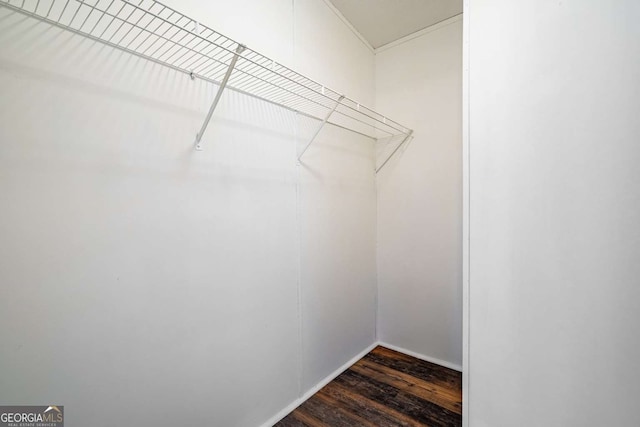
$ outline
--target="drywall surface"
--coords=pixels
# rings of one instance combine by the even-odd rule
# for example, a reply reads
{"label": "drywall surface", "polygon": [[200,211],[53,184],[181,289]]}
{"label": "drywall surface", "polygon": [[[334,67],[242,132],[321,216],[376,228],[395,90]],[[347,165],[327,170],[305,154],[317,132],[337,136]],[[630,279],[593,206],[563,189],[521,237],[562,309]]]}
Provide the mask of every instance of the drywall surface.
{"label": "drywall surface", "polygon": [[473,427],[540,426],[561,427],[640,426],[637,404],[640,393],[640,347],[638,343],[640,254],[640,169],[640,123],[637,118],[640,107],[640,26],[640,4],[635,1],[518,1],[470,1],[469,13],[470,213],[470,264],[469,425]]}
{"label": "drywall surface", "polygon": [[378,279],[379,295],[378,336],[381,341],[459,367],[462,361],[461,221],[462,214],[461,151],[461,125],[462,21],[457,17],[417,37],[387,49],[379,50],[376,56],[376,102],[378,110],[393,112],[394,119],[414,129],[415,139],[398,152],[378,174]]}
{"label": "drywall surface", "polygon": [[[303,363],[302,388],[306,391],[375,341],[376,285],[375,207],[374,142],[366,138],[326,126],[305,153],[299,168],[300,185],[301,253],[301,284]],[[373,105],[374,75],[373,54],[322,1],[306,0],[296,2],[296,47],[295,52],[296,68],[334,88],[347,86],[364,105]],[[300,148],[307,144],[312,135],[309,131],[300,133]],[[299,119],[299,130],[310,129]],[[332,58],[339,52],[339,59],[326,61],[321,58]],[[322,44],[317,42],[321,33]]]}
{"label": "drywall surface", "polygon": [[300,171],[300,215],[302,227],[301,244],[304,249],[301,253],[301,283],[303,363],[303,390],[308,390],[347,361],[375,341],[376,286],[375,265],[375,184],[372,167],[374,158],[371,141],[365,138],[353,141],[346,147],[337,133],[328,128],[318,139],[315,146],[306,153]]}
{"label": "drywall surface", "polygon": [[[193,142],[217,87],[34,21],[0,8],[0,335],[3,344],[0,348],[0,400],[5,404],[64,404],[69,425],[189,425],[260,426],[304,393],[302,372],[314,372],[313,379],[331,372],[375,341],[373,324],[366,324],[375,309],[362,295],[375,295],[375,245],[370,236],[375,231],[373,147],[342,132],[329,129],[311,153],[309,177],[296,164],[298,146],[317,124],[302,121],[295,114],[227,90],[203,139],[204,151],[194,152]],[[281,62],[293,61],[296,49],[321,49],[323,38],[306,38],[306,48],[295,43],[294,23],[305,10],[295,2],[274,0],[265,16],[265,2],[170,2],[215,28],[221,20],[242,15],[244,27],[225,32],[247,43],[260,38],[260,48]],[[331,52],[324,69],[316,68],[317,77],[343,75],[344,92],[354,91],[372,98],[373,74],[363,77],[371,83],[366,89],[347,67],[364,57],[349,46]],[[312,355],[302,359],[304,335],[332,337]],[[330,300],[338,300],[332,318],[315,320],[320,309]],[[329,29],[336,25],[334,15],[319,15]],[[354,232],[338,250],[336,244],[353,227]],[[301,221],[307,211],[319,214]]]}

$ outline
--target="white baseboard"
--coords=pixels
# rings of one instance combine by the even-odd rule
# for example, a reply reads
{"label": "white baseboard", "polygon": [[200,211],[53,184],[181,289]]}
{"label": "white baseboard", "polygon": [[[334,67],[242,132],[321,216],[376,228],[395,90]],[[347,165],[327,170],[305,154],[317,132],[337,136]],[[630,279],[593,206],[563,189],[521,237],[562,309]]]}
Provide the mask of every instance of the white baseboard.
{"label": "white baseboard", "polygon": [[451,369],[462,372],[462,366],[449,362],[439,359],[431,357],[415,352],[393,345],[383,342],[379,341],[378,345],[403,353],[416,358],[422,360],[442,366]]}
{"label": "white baseboard", "polygon": [[296,400],[265,422],[261,427],[271,427],[294,410],[312,396],[359,360],[374,349],[379,343],[375,342],[330,374]]}

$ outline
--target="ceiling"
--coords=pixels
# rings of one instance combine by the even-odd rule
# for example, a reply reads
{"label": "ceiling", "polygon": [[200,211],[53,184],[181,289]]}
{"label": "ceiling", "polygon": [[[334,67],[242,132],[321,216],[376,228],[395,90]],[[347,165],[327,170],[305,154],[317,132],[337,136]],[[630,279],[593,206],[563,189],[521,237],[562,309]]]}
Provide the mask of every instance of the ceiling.
{"label": "ceiling", "polygon": [[329,0],[353,26],[373,47],[377,48],[456,15],[462,13],[462,0]]}

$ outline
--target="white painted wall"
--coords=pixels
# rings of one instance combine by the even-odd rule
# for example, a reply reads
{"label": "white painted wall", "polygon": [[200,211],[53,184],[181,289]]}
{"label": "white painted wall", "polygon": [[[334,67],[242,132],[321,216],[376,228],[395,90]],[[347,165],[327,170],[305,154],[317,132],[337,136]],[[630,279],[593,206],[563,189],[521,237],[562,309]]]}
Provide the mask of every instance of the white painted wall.
{"label": "white painted wall", "polygon": [[640,392],[640,346],[638,342],[639,309],[640,197],[640,122],[637,117],[640,110],[640,3],[630,0],[593,1],[577,0],[546,1],[471,0],[465,13],[469,14],[470,277],[469,300],[469,425],[473,427],[532,426],[567,427],[640,426],[637,403]]}
{"label": "white painted wall", "polygon": [[300,170],[301,194],[300,216],[302,226],[301,281],[303,285],[301,291],[303,331],[303,389],[308,390],[351,358],[376,341],[375,326],[376,305],[375,248],[375,185],[372,166],[374,159],[371,140],[361,137],[346,147],[340,135],[343,131],[332,131],[328,128],[306,154]]}
{"label": "white painted wall", "polygon": [[[305,154],[300,165],[300,216],[302,228],[301,241],[301,290],[303,337],[303,390],[308,390],[375,341],[376,287],[375,207],[376,203],[373,140],[327,127]],[[305,0],[295,3],[295,57],[297,69],[335,89],[348,87],[352,97],[367,105],[373,105],[374,77],[373,53],[365,46],[323,1]],[[300,129],[308,129],[305,125],[306,121],[300,120]],[[334,56],[342,51],[338,59]]]}
{"label": "white painted wall", "polygon": [[386,164],[378,175],[378,278],[379,300],[378,336],[381,341],[442,362],[450,366],[461,367],[462,356],[461,217],[462,213],[461,152],[461,123],[462,19],[456,17],[391,47],[378,50],[376,56],[376,105],[380,112],[393,112],[394,119],[415,130],[415,139]]}
{"label": "white painted wall", "polygon": [[[5,17],[7,10],[0,8],[0,291],[0,370],[3,374],[0,399],[5,404],[64,403],[69,425],[200,425],[255,426],[264,423],[319,381],[374,342],[375,254],[375,188],[372,145],[341,131],[327,130],[297,170],[297,144],[312,128],[293,114],[227,91],[204,138],[205,151],[194,152],[193,141],[215,92],[216,87],[19,16]],[[308,32],[335,32],[343,25],[321,0],[269,1],[171,2],[173,6],[289,65],[299,65],[356,97],[373,100],[373,56],[352,33],[342,32],[343,44],[330,43]],[[315,52],[314,63],[298,52]],[[95,416],[113,407],[108,418]]]}

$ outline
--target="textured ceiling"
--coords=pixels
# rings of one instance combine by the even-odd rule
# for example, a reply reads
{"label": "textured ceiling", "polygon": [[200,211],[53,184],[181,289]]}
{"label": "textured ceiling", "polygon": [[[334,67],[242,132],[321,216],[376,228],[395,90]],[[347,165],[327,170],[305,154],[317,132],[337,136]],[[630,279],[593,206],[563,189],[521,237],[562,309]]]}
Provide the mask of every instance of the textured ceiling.
{"label": "textured ceiling", "polygon": [[462,0],[330,0],[343,15],[362,35],[373,47],[377,48],[456,15],[462,13]]}

